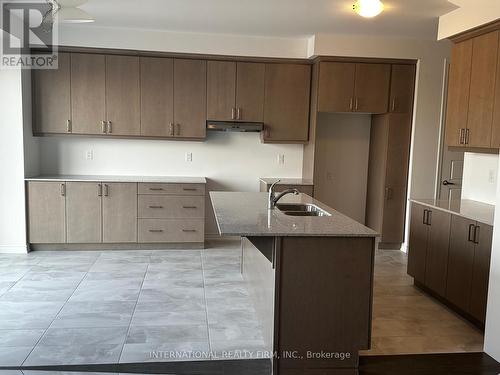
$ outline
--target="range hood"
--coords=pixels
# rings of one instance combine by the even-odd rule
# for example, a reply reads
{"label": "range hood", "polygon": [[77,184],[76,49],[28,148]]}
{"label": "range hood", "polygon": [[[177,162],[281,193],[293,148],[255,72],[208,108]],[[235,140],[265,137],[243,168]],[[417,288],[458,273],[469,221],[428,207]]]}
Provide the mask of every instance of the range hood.
{"label": "range hood", "polygon": [[213,121],[207,120],[206,126],[208,131],[216,131],[239,132],[259,132],[263,130],[263,123],[259,122],[245,122],[223,121]]}

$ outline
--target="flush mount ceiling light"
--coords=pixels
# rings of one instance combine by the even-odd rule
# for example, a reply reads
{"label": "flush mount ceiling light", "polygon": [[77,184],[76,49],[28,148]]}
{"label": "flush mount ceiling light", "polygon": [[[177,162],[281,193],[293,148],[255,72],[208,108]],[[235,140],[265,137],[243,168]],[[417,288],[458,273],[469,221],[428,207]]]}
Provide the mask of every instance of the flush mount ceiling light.
{"label": "flush mount ceiling light", "polygon": [[87,23],[95,21],[93,17],[89,14],[83,10],[78,7],[84,4],[89,0],[50,0],[48,1],[51,6],[51,12],[52,18],[56,21],[60,23]]}
{"label": "flush mount ceiling light", "polygon": [[376,16],[380,14],[384,9],[384,4],[379,0],[357,0],[353,6],[353,10],[359,15],[366,18],[371,18]]}

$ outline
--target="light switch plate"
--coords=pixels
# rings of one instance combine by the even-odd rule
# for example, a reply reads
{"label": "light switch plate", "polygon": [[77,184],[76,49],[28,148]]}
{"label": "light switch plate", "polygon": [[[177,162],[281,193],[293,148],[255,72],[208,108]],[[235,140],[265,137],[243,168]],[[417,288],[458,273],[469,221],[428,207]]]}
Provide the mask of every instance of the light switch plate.
{"label": "light switch plate", "polygon": [[192,162],[192,154],[191,152],[187,152],[185,156],[186,163],[187,162]]}
{"label": "light switch plate", "polygon": [[285,155],[283,154],[279,154],[278,157],[278,164],[283,165],[285,164]]}
{"label": "light switch plate", "polygon": [[94,154],[93,150],[87,150],[86,153],[86,160],[93,160],[94,156]]}

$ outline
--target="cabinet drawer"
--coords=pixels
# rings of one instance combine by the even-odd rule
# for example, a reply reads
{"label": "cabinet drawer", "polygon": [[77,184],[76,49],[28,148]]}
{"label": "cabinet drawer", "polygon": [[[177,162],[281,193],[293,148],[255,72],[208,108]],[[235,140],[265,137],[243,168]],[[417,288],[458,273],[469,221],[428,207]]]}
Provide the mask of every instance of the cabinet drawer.
{"label": "cabinet drawer", "polygon": [[200,195],[205,196],[205,184],[179,184],[171,183],[173,184],[157,183],[139,183],[138,194],[151,195]]}
{"label": "cabinet drawer", "polygon": [[204,242],[204,219],[138,219],[138,237],[140,243],[170,243],[193,242]]}
{"label": "cabinet drawer", "polygon": [[139,195],[138,206],[139,218],[204,218],[205,204],[205,196],[184,196],[150,195]]}

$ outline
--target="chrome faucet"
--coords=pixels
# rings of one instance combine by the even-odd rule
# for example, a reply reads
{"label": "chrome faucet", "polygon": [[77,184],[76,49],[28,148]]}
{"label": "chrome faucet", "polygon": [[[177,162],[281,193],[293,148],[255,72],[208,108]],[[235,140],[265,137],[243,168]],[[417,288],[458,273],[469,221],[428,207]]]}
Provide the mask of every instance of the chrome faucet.
{"label": "chrome faucet", "polygon": [[270,186],[268,194],[268,209],[273,209],[275,208],[278,201],[284,196],[288,194],[293,194],[298,196],[299,192],[297,189],[288,189],[276,195],[275,191],[274,193],[274,188],[276,184],[277,184],[282,180],[277,180]]}

